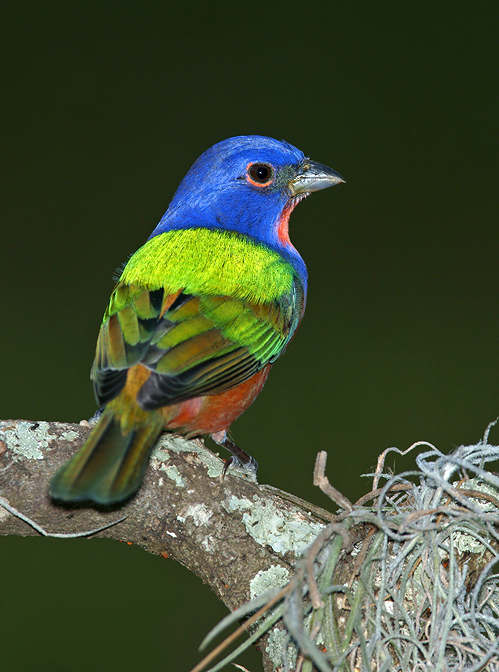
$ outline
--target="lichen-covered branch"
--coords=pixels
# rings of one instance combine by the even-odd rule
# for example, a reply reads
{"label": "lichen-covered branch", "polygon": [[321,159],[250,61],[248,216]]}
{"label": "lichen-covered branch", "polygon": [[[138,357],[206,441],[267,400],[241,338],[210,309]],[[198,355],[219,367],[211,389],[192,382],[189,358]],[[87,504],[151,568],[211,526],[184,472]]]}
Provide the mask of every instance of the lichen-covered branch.
{"label": "lichen-covered branch", "polygon": [[[324,525],[302,508],[239,476],[231,469],[222,481],[223,462],[198,440],[189,441],[177,436],[164,434],[154,452],[143,485],[136,496],[122,506],[107,507],[67,506],[52,501],[48,495],[49,482],[58,467],[82,445],[90,430],[88,423],[77,424],[8,420],[0,422],[0,497],[50,533],[70,533],[98,528],[124,516],[125,520],[95,535],[132,542],[155,554],[168,555],[196,573],[231,610],[270,587],[284,585],[291,576],[298,556],[312,542]],[[0,506],[0,535],[35,535],[40,533]],[[274,669],[267,660],[266,669]]]}
{"label": "lichen-covered branch", "polygon": [[[494,570],[499,560],[499,477],[486,466],[499,460],[499,447],[488,444],[490,425],[478,445],[461,446],[447,456],[426,441],[414,444],[408,450],[424,448],[415,458],[417,470],[391,476],[383,464],[390,449],[381,455],[373,480],[373,490],[355,503],[351,503],[328,482],[324,453],[319,455],[314,480],[344,511],[334,518],[323,512],[324,522],[309,512],[313,507],[273,489],[247,481],[231,470],[222,481],[223,462],[200,442],[165,434],[154,451],[144,484],[136,496],[124,505],[105,508],[59,505],[48,498],[48,485],[53,472],[86,440],[88,426],[46,422],[2,421],[0,431],[0,534],[74,533],[111,524],[125,515],[126,519],[96,534],[136,543],[152,553],[168,555],[199,575],[233,612],[223,625],[237,626],[237,621],[254,614],[252,640],[260,639],[265,671],[281,671],[286,656],[292,667],[303,659],[322,672],[356,669],[445,669],[499,669],[499,579]],[[6,505],[23,513],[24,520],[5,509]],[[36,521],[38,532],[25,519]]]}

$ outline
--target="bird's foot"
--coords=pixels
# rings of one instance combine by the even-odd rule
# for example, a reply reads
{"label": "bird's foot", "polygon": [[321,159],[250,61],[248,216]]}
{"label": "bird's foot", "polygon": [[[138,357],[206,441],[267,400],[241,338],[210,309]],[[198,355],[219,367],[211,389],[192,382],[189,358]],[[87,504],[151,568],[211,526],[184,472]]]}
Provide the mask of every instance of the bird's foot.
{"label": "bird's foot", "polygon": [[102,408],[97,409],[93,416],[88,420],[89,424],[92,426],[97,424],[103,414],[104,410],[105,407],[100,407]]}
{"label": "bird's foot", "polygon": [[234,468],[239,469],[244,472],[244,475],[248,477],[252,481],[256,482],[257,480],[256,476],[258,467],[258,464],[255,459],[250,456],[250,461],[244,464],[237,456],[233,455],[225,461],[225,463],[222,474],[222,479],[224,479],[227,471],[230,467]]}
{"label": "bird's foot", "polygon": [[256,482],[256,475],[258,467],[256,460],[240,448],[229,438],[226,430],[210,434],[212,438],[218,444],[227,449],[232,455],[225,463],[222,474],[222,478],[225,478],[226,473],[229,468],[233,467],[241,469],[250,480]]}

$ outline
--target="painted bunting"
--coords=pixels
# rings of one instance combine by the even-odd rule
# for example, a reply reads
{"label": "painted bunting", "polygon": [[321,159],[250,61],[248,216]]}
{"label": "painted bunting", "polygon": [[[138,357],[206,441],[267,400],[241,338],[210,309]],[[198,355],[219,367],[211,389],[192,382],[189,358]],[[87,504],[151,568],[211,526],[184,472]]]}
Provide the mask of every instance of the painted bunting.
{"label": "painted bunting", "polygon": [[284,352],[304,314],[307,289],[306,265],[288,237],[288,220],[293,209],[308,194],[345,181],[338,173],[305,157],[303,153],[289,143],[262,136],[239,136],[222,141],[204,152],[191,168],[177,190],[166,213],[145,244],[129,259],[111,296],[98,336],[91,376],[98,405],[105,407],[98,423],[79,452],[58,470],[51,483],[50,496],[67,502],[90,501],[106,505],[127,499],[140,487],[150,453],[163,429],[190,437],[207,434],[233,454],[227,463],[236,462],[256,471],[256,462],[230,440],[227,431],[232,422],[248,408],[262,389],[274,361]]}

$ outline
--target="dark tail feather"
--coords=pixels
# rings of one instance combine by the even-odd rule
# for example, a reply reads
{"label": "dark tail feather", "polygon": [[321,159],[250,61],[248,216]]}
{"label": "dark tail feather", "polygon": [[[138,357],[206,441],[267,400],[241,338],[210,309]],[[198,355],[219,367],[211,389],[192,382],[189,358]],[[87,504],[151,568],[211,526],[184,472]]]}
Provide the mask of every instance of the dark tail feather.
{"label": "dark tail feather", "polygon": [[140,487],[150,454],[162,430],[162,423],[160,418],[151,417],[151,421],[146,425],[138,426],[125,436],[121,433],[119,424],[110,410],[106,409],[98,423],[80,450],[58,470],[51,482],[50,493],[52,498],[68,502],[90,501],[107,505],[122,501],[128,498]]}

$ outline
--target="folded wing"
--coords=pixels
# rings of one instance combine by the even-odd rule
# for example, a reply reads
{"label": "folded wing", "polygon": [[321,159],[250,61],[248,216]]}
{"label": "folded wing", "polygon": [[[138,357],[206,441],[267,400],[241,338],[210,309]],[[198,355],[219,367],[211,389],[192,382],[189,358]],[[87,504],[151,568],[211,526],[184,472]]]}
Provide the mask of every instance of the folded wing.
{"label": "folded wing", "polygon": [[150,290],[135,286],[119,284],[113,294],[99,334],[92,374],[96,399],[101,406],[117,396],[125,384],[128,368],[140,363],[152,372],[139,391],[137,401],[144,410],[151,410],[202,395],[221,393],[245,381],[279,356],[292,336],[301,316],[304,297],[299,283],[295,282],[291,291],[271,302],[255,304],[226,296],[195,296],[181,292],[171,294],[162,289]]}

